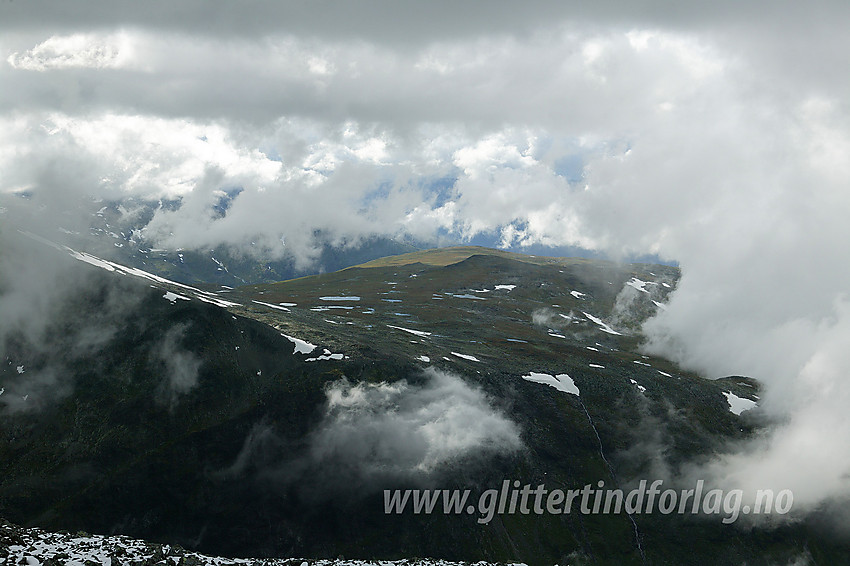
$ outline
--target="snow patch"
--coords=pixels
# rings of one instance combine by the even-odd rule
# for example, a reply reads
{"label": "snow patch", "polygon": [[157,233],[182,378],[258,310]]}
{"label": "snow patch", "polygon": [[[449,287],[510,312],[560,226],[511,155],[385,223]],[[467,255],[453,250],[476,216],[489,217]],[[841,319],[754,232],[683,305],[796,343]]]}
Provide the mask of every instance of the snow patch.
{"label": "snow patch", "polygon": [[749,410],[757,406],[757,402],[744,398],[740,397],[731,392],[723,392],[723,394],[726,398],[729,405],[729,410],[736,415],[740,416],[742,412]]}
{"label": "snow patch", "polygon": [[311,362],[329,360],[342,360],[344,357],[344,355],[340,353],[331,353],[331,351],[327,349],[323,349],[323,354],[317,357],[312,358],[308,358],[304,361]]}
{"label": "snow patch", "polygon": [[203,295],[198,295],[196,298],[204,302],[209,303],[222,308],[226,308],[234,306],[241,306],[240,304],[216,298]]}
{"label": "snow patch", "polygon": [[169,291],[163,295],[163,298],[171,302],[171,304],[176,304],[178,299],[188,301],[192,299]]}
{"label": "snow patch", "polygon": [[281,336],[282,336],[289,340],[295,345],[293,353],[297,353],[308,354],[312,352],[317,346],[305,341],[282,333]]}
{"label": "snow patch", "polygon": [[290,309],[289,309],[284,306],[277,305],[269,303],[259,301],[255,300],[252,300],[252,302],[274,309],[279,310],[286,312],[291,312]]}
{"label": "snow patch", "polygon": [[632,279],[627,282],[626,281],[626,285],[630,286],[641,292],[649,294],[651,293],[644,287],[649,284],[653,284],[653,283],[640,280],[636,277],[632,277]]}
{"label": "snow patch", "polygon": [[614,335],[622,335],[622,334],[614,330],[600,319],[596,317],[585,312],[582,313],[590,320],[600,326],[600,330],[607,333]]}
{"label": "snow patch", "polygon": [[480,362],[480,360],[474,356],[451,351],[451,355],[452,354],[463,359],[470,360],[468,361]]}
{"label": "snow patch", "polygon": [[528,376],[521,376],[524,380],[551,386],[560,391],[578,396],[581,393],[570,376],[566,374],[559,374],[554,376],[547,374],[535,372],[531,372]]}
{"label": "snow patch", "polygon": [[429,332],[422,331],[405,328],[391,325],[387,325],[387,327],[396,329],[404,331],[417,336],[426,337],[432,334]]}

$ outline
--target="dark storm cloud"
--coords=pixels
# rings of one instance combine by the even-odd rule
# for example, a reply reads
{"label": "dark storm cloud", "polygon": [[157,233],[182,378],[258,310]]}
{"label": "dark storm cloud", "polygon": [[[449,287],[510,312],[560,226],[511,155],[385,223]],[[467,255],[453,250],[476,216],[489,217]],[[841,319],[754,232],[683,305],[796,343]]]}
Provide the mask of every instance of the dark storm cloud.
{"label": "dark storm cloud", "polygon": [[53,1],[11,2],[3,8],[4,16],[0,29],[24,30],[90,28],[125,26],[149,27],[193,33],[229,36],[246,35],[253,36],[279,32],[335,38],[365,38],[405,43],[497,33],[513,33],[517,30],[532,29],[564,19],[632,26],[710,26],[744,23],[750,28],[768,25],[793,27],[824,22],[823,14],[847,13],[846,2],[825,1],[802,4],[798,2],[737,2],[729,0],[711,3],[670,3],[657,0],[603,2],[557,1],[532,1],[519,4],[505,0],[483,3],[440,0],[429,2],[370,0],[358,2],[315,2],[295,1],[281,2],[254,0],[239,3],[193,0],[177,3],[161,1],[140,3],[124,1],[97,1],[75,4]]}

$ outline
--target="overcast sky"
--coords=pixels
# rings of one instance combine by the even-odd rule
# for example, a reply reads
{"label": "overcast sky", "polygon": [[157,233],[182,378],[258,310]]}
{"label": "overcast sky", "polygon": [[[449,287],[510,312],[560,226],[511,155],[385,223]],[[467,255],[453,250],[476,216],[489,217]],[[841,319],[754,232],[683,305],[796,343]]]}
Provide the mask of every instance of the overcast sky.
{"label": "overcast sky", "polygon": [[[652,349],[711,376],[749,374],[769,384],[762,405],[787,423],[757,444],[734,451],[702,472],[755,487],[793,488],[802,507],[847,497],[850,468],[850,386],[848,382],[850,194],[850,3],[844,2],[315,2],[0,2],[0,211],[25,190],[44,213],[98,199],[183,197],[179,210],[159,210],[141,234],[161,247],[195,247],[260,242],[265,253],[311,258],[314,231],[353,239],[370,234],[463,240],[484,236],[501,245],[575,245],[620,257],[648,253],[680,262],[684,276],[667,312],[648,325]],[[222,190],[242,188],[224,219],[211,212]]]}

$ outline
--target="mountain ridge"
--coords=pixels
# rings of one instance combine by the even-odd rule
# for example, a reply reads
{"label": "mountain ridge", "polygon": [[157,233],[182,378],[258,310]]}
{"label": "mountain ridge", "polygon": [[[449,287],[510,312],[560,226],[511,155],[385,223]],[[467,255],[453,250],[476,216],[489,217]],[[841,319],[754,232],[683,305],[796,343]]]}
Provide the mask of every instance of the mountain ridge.
{"label": "mountain ridge", "polygon": [[[205,291],[59,247],[76,260],[84,282],[50,321],[57,342],[40,346],[19,338],[5,346],[0,399],[0,515],[26,526],[125,534],[221,556],[354,556],[376,560],[420,556],[457,560],[522,561],[531,565],[556,563],[641,564],[648,562],[714,557],[718,539],[731,563],[768,564],[795,555],[803,541],[826,556],[839,556],[844,548],[806,526],[789,527],[787,540],[695,518],[654,515],[497,515],[489,525],[478,525],[475,515],[385,515],[381,490],[429,487],[485,490],[508,478],[535,485],[578,487],[600,481],[625,488],[654,473],[660,457],[671,470],[758,432],[759,409],[732,412],[731,396],[756,402],[760,384],[745,377],[709,381],[666,360],[640,353],[640,322],[655,313],[674,287],[679,270],[668,266],[624,265],[592,261],[534,264],[495,254],[474,254],[446,266],[411,263],[351,269],[270,284]],[[478,431],[464,451],[445,453],[423,433],[440,422],[447,440]],[[54,365],[62,379],[50,391],[33,387]],[[684,529],[701,542],[682,549],[675,545],[674,529]],[[428,454],[441,454],[433,468],[416,466]],[[555,376],[567,376],[575,389],[553,387]],[[91,330],[113,327],[92,346]],[[109,297],[136,297],[132,303],[115,302]]]}

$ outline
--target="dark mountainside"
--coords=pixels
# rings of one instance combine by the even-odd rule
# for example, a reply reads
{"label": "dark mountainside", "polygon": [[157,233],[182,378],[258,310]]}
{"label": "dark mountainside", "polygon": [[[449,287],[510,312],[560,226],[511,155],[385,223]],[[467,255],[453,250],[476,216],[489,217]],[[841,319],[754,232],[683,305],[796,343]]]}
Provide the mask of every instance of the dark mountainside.
{"label": "dark mountainside", "polygon": [[[805,553],[818,564],[844,564],[850,550],[808,522],[768,529],[679,515],[609,515],[497,515],[488,525],[477,524],[478,514],[384,514],[383,489],[424,487],[472,489],[473,497],[507,479],[571,490],[603,479],[608,487],[632,487],[637,480],[658,478],[661,462],[673,472],[683,463],[712,456],[726,441],[755,434],[761,425],[758,409],[732,414],[724,392],[754,400],[759,383],[740,376],[711,381],[639,352],[639,323],[652,315],[675,286],[679,272],[668,266],[522,257],[482,248],[435,250],[302,279],[209,292],[122,271],[108,272],[80,262],[71,267],[80,281],[52,311],[50,324],[37,340],[23,332],[5,334],[0,389],[0,517],[28,527],[127,535],[222,556],[391,559],[425,557],[459,560],[522,561],[531,564],[784,564]],[[422,414],[447,404],[454,410],[439,413],[450,440],[478,427],[470,413],[487,421],[481,439],[458,451],[419,446],[418,429],[403,429]],[[533,372],[570,375],[581,392],[576,396],[522,378]]]}

